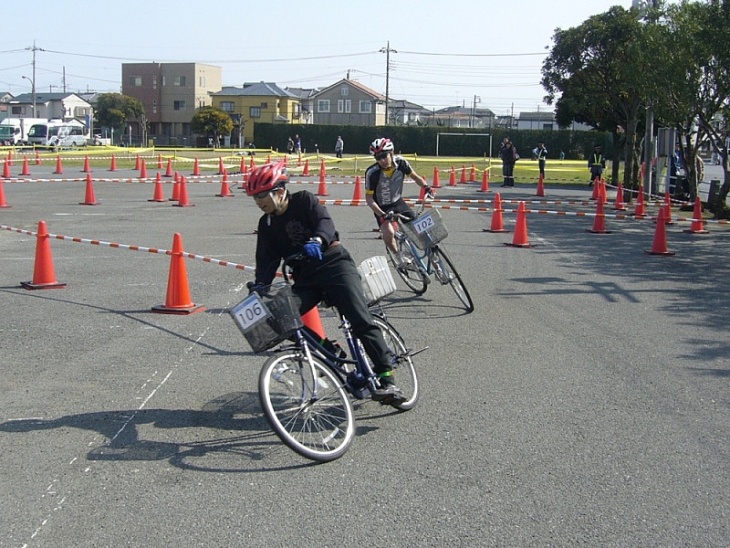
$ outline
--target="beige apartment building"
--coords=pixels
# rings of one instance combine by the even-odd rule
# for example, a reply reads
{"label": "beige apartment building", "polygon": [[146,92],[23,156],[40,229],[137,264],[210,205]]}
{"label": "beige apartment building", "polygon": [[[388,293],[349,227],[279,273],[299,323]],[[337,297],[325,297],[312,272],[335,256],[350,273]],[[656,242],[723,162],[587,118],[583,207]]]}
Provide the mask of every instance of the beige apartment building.
{"label": "beige apartment building", "polygon": [[143,144],[152,140],[159,146],[173,145],[190,146],[195,145],[195,136],[191,133],[190,124],[192,118],[199,107],[212,105],[211,94],[222,89],[222,68],[215,66],[197,63],[123,63],[122,68],[122,94],[135,98],[141,102],[145,112],[146,120],[139,120],[130,124],[132,141]]}

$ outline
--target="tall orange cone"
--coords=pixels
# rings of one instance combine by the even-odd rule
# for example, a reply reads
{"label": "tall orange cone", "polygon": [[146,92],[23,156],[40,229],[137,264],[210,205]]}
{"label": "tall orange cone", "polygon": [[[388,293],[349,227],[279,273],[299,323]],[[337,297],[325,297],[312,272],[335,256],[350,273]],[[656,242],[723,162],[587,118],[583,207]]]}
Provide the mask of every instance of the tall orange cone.
{"label": "tall orange cone", "polygon": [[189,203],[189,200],[187,188],[187,179],[183,175],[179,184],[179,198],[177,204],[173,204],[173,206],[178,207],[191,207],[194,205]]}
{"label": "tall orange cone", "polygon": [[482,176],[482,180],[481,187],[478,192],[488,192],[490,191],[489,186],[489,168],[485,169]]}
{"label": "tall orange cone", "polygon": [[173,175],[172,162],[172,158],[168,158],[166,170],[164,176],[167,177],[172,177]]}
{"label": "tall orange cone", "polygon": [[222,157],[219,156],[219,162],[218,175],[222,175],[224,172],[225,171]]}
{"label": "tall orange cone", "polygon": [[527,248],[532,247],[528,240],[528,234],[527,227],[525,203],[521,201],[519,204],[517,215],[517,222],[512,243],[504,243],[508,246]]}
{"label": "tall orange cone", "polygon": [[[179,201],[180,197],[180,188],[181,184],[180,179],[179,177],[175,177],[175,182],[174,182],[171,196],[170,201]],[[176,174],[177,176],[177,171]]]}
{"label": "tall orange cone", "polygon": [[251,170],[255,169],[256,166],[254,157],[252,156],[251,155],[250,160],[249,169]]}
{"label": "tall orange cone", "polygon": [[302,165],[302,157],[301,153],[298,154],[297,167],[301,167]]}
{"label": "tall orange cone", "polygon": [[139,154],[136,155],[135,166],[135,170],[139,171],[141,168],[141,160]]}
{"label": "tall orange cone", "polygon": [[634,213],[634,218],[640,219],[644,218],[645,214],[645,205],[643,189],[639,188],[637,195],[637,198]]}
{"label": "tall orange cone", "polygon": [[240,162],[239,171],[241,174],[245,174],[247,170],[247,166],[245,161],[245,157],[242,156]]}
{"label": "tall orange cone", "polygon": [[153,312],[160,313],[184,315],[196,313],[205,309],[206,307],[194,304],[191,300],[185,261],[183,254],[182,238],[180,233],[174,233],[173,246],[171,253],[171,261],[169,270],[167,291],[165,304],[156,306],[152,308]]}
{"label": "tall orange cone", "polygon": [[30,175],[29,164],[27,156],[26,155],[23,159],[23,164],[21,174],[21,176],[26,176]]}
{"label": "tall orange cone", "polygon": [[[307,158],[305,161],[303,170],[302,175],[305,176],[310,176],[309,161]],[[301,155],[300,158],[301,160]]]}
{"label": "tall orange cone", "polygon": [[7,159],[4,163],[3,172],[3,178],[8,179],[12,177],[10,170],[11,165]]}
{"label": "tall orange cone", "polygon": [[597,175],[593,181],[592,188],[592,194],[590,198],[590,200],[595,200],[599,198],[600,194],[600,179]]}
{"label": "tall orange cone", "polygon": [[324,170],[320,171],[319,179],[319,183],[317,195],[320,196],[326,196],[328,195],[327,190]]}
{"label": "tall orange cone", "polygon": [[544,185],[544,179],[542,174],[539,174],[538,182],[537,187],[536,196],[540,197],[544,197],[545,196]]}
{"label": "tall orange cone", "polygon": [[162,158],[161,154],[158,153],[157,162],[157,169],[162,169],[163,164],[162,162]]}
{"label": "tall orange cone", "polygon": [[619,180],[617,187],[616,197],[614,203],[613,210],[624,211],[627,209],[625,202],[623,200],[623,187],[621,182]]}
{"label": "tall orange cone", "polygon": [[483,229],[483,231],[497,233],[503,233],[508,231],[504,226],[502,212],[503,214],[501,198],[501,193],[496,193],[495,195],[493,212],[491,224],[490,229]]}
{"label": "tall orange cone", "polygon": [[461,173],[459,181],[459,183],[463,184],[467,183],[466,171],[466,167],[463,163],[461,170]]}
{"label": "tall orange cone", "polygon": [[476,169],[474,165],[475,164],[472,164],[470,169],[469,182],[475,182],[476,180]]}
{"label": "tall orange cone", "polygon": [[10,166],[8,167],[12,167],[14,166],[13,159],[13,151],[12,149],[8,151],[7,160],[7,164]]}
{"label": "tall orange cone", "polygon": [[90,173],[91,171],[88,154],[87,156],[86,154],[84,161],[82,172],[85,173]]}
{"label": "tall orange cone", "polygon": [[40,221],[38,225],[37,238],[33,279],[31,282],[21,282],[21,286],[29,290],[40,289],[58,289],[66,287],[66,283],[59,283],[56,279],[50,243],[50,237],[47,231],[46,222]]}
{"label": "tall orange cone", "polygon": [[116,158],[114,154],[112,154],[111,158],[109,171],[111,171],[113,172],[117,170],[117,167]]}
{"label": "tall orange cone", "polygon": [[671,212],[671,199],[668,192],[664,194],[665,214],[665,224],[669,225],[673,225],[674,223]]}
{"label": "tall orange cone", "polygon": [[41,158],[38,151],[36,151],[35,154],[35,165],[41,165]]}
{"label": "tall orange cone", "polygon": [[354,204],[362,200],[362,185],[361,178],[359,175],[356,178],[352,200]]}
{"label": "tall orange cone", "polygon": [[85,201],[80,203],[79,205],[99,205],[95,198],[94,187],[90,172],[86,174],[86,180]]}
{"label": "tall orange cone", "polygon": [[441,188],[441,186],[439,178],[439,172],[437,166],[434,166],[433,182],[432,187],[435,188]]}
{"label": "tall orange cone", "polygon": [[6,201],[3,185],[3,181],[1,177],[0,180],[0,208],[4,209],[6,208],[10,208],[13,206],[8,205]]}
{"label": "tall orange cone", "polygon": [[701,200],[698,195],[695,200],[693,212],[693,216],[690,229],[686,229],[682,232],[688,233],[697,234],[707,234],[710,232],[704,228],[702,216],[702,209]]}
{"label": "tall orange cone", "polygon": [[198,158],[196,157],[194,161],[194,163],[192,175],[194,176],[198,176],[200,175],[200,171],[199,162]]}
{"label": "tall orange cone", "polygon": [[147,169],[146,164],[143,160],[140,165],[140,171],[139,178],[142,179],[147,179]]}
{"label": "tall orange cone", "polygon": [[320,166],[320,176],[322,176],[326,177],[326,165],[324,159],[321,159]]}
{"label": "tall orange cone", "polygon": [[454,166],[452,166],[451,169],[449,177],[449,186],[456,186],[456,175]]}
{"label": "tall orange cone", "polygon": [[667,248],[666,228],[666,224],[665,220],[666,216],[665,210],[666,206],[660,207],[657,219],[655,234],[651,251],[646,251],[646,253],[653,255],[661,255],[666,256],[675,254],[674,252],[670,252]]}
{"label": "tall orange cone", "polygon": [[314,306],[313,308],[301,315],[302,323],[308,328],[318,335],[322,341],[326,339],[326,335],[317,306]]}
{"label": "tall orange cone", "polygon": [[222,197],[234,197],[234,194],[231,192],[229,184],[227,171],[224,171],[221,183],[221,188],[220,193],[215,196]]}
{"label": "tall orange cone", "polygon": [[155,178],[155,186],[154,191],[153,198],[147,201],[154,202],[165,202],[164,192],[160,174],[158,171]]}
{"label": "tall orange cone", "polygon": [[598,200],[596,204],[596,212],[594,221],[592,229],[585,230],[588,232],[600,234],[608,234],[612,232],[607,230],[606,229],[604,207],[603,200]]}

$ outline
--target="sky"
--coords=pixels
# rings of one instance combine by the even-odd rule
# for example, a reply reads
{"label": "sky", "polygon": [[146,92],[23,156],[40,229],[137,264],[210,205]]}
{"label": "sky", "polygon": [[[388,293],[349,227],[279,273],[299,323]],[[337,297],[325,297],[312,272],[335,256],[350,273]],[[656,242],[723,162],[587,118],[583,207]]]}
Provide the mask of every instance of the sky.
{"label": "sky", "polygon": [[515,0],[509,2],[490,0],[393,0],[381,2],[360,2],[327,0],[259,2],[238,0],[194,2],[187,0],[126,0],[122,2],[75,0],[35,0],[31,3],[15,1],[3,5],[3,18],[6,23],[0,36],[0,92],[29,93],[35,81],[36,91],[99,92],[121,92],[121,63],[158,62],[195,62],[221,66],[224,86],[241,86],[246,82],[270,81],[283,88],[323,88],[349,77],[392,99],[403,99],[433,110],[451,106],[488,108],[498,115],[517,114],[522,111],[553,110],[543,102],[545,91],[540,84],[542,63],[552,45],[555,30],[578,26],[591,16],[608,11],[614,5],[631,8],[632,0]]}

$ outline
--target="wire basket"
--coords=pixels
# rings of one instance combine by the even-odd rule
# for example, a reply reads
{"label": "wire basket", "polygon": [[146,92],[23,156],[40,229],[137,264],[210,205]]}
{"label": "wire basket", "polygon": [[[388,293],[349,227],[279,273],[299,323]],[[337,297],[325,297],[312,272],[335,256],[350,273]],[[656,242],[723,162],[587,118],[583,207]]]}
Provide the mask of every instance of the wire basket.
{"label": "wire basket", "polygon": [[383,256],[376,256],[365,260],[357,267],[361,277],[363,292],[367,301],[369,306],[374,305],[384,297],[393,293],[396,291],[396,285],[390,270],[387,259]]}
{"label": "wire basket", "polygon": [[403,231],[416,245],[419,249],[424,250],[441,241],[448,236],[448,231],[444,224],[439,211],[436,209],[432,209],[409,222],[400,224]]}
{"label": "wire basket", "polygon": [[270,285],[261,295],[253,293],[230,310],[229,313],[255,353],[262,352],[275,346],[292,335],[295,331],[303,326],[297,305],[293,298],[291,286],[285,282]]}

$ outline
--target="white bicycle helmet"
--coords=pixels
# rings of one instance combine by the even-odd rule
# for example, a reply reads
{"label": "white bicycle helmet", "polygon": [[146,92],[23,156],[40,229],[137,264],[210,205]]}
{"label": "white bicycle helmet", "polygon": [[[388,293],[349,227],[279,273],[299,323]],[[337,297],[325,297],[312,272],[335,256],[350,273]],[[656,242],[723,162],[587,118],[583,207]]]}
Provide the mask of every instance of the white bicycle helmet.
{"label": "white bicycle helmet", "polygon": [[374,155],[374,156],[382,152],[390,152],[394,151],[394,147],[393,143],[390,139],[386,138],[379,138],[374,140],[370,146],[370,153]]}

